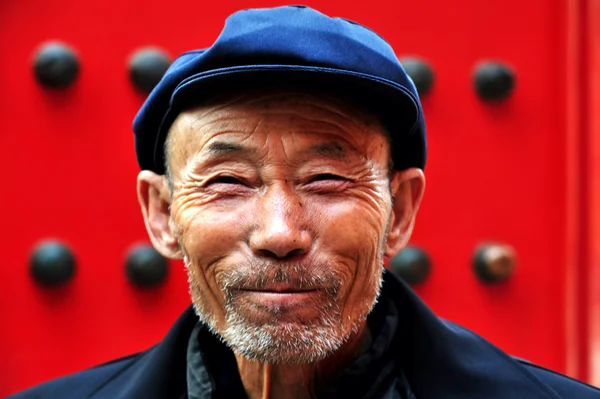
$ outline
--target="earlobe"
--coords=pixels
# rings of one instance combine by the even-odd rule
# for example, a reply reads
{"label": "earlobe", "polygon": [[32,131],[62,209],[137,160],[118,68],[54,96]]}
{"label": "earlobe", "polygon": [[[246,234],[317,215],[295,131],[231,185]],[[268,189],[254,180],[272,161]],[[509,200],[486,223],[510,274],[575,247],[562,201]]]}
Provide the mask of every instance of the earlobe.
{"label": "earlobe", "polygon": [[165,177],[146,170],[139,173],[137,181],[137,187],[138,199],[144,219],[144,222],[151,241],[156,250],[164,256],[171,259],[181,259],[182,255],[174,232],[174,227],[171,222],[170,209],[170,192]]}
{"label": "earlobe", "polygon": [[424,193],[425,183],[425,178],[422,170],[417,168],[410,168],[405,170],[396,172],[393,177],[391,184],[391,192],[393,200],[392,208],[390,216],[386,241],[385,255],[389,257],[396,255],[402,249],[406,246],[411,236],[416,216],[418,210]]}

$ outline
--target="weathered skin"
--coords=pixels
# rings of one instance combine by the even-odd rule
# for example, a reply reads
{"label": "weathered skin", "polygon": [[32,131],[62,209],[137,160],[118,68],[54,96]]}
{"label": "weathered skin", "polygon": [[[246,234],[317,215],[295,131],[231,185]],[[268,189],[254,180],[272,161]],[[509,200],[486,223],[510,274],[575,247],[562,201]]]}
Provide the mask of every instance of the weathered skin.
{"label": "weathered skin", "polygon": [[[192,300],[200,316],[233,347],[243,382],[249,397],[311,397],[328,375],[342,368],[359,353],[368,348],[370,336],[365,320],[377,297],[384,254],[392,256],[404,247],[409,238],[424,189],[424,177],[421,170],[414,168],[389,174],[389,146],[383,129],[375,117],[351,105],[332,98],[294,92],[268,92],[231,97],[187,110],[179,115],[171,129],[167,146],[172,182],[149,171],[142,171],[138,178],[138,194],[147,229],[154,246],[166,257],[184,260],[188,270]],[[273,338],[262,347],[252,343],[264,336]],[[309,334],[319,326],[326,332],[316,338]],[[233,319],[246,329],[232,330]],[[279,346],[268,347],[272,342],[281,342]]]}

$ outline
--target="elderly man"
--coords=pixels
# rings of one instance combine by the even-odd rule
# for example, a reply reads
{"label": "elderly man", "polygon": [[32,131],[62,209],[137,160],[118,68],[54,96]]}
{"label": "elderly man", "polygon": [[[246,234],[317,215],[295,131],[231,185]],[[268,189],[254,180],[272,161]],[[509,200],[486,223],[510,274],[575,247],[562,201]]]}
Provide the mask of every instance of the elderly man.
{"label": "elderly man", "polygon": [[384,256],[394,256],[408,242],[424,190],[425,126],[418,94],[388,44],[372,30],[342,19],[328,17],[309,8],[299,6],[240,11],[230,17],[217,41],[208,49],[188,52],[176,60],[144,105],[134,123],[137,157],[141,167],[137,187],[142,213],[153,246],[166,257],[185,261],[193,306],[184,313],[161,343],[150,350],[27,390],[17,398],[297,398],[320,397],[365,398],[600,398],[598,389],[508,356],[472,332],[435,317],[404,283],[383,269]]}

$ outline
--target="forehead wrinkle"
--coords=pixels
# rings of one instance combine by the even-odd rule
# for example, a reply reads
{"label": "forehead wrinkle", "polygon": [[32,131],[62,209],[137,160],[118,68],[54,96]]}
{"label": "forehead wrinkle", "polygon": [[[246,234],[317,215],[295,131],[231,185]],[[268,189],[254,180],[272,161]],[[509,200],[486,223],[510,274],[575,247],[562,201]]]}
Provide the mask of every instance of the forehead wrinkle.
{"label": "forehead wrinkle", "polygon": [[[177,118],[169,132],[171,145],[182,141],[185,145],[178,145],[180,155],[184,155],[190,147],[189,142],[196,142],[200,144],[202,150],[209,140],[223,134],[232,133],[250,133],[252,129],[245,129],[248,124],[239,125],[236,121],[237,119],[235,114],[229,111],[221,112],[225,109],[218,110],[213,107],[200,106],[181,113]],[[174,144],[168,149],[172,152],[176,149]]]}
{"label": "forehead wrinkle", "polygon": [[316,95],[310,92],[294,91],[280,91],[268,90],[266,91],[251,91],[240,93],[236,95],[225,95],[202,104],[194,108],[195,111],[204,111],[200,117],[204,117],[228,108],[239,109],[255,109],[262,113],[266,111],[277,113],[278,109],[285,108],[290,111],[289,106],[300,106],[302,110],[307,110],[324,116],[318,116],[318,119],[332,119],[341,120],[364,128],[378,123],[378,117],[374,114],[343,99],[325,94]]}
{"label": "forehead wrinkle", "polygon": [[[263,138],[259,138],[258,148],[254,143],[247,146],[242,144],[252,140],[253,132],[244,132],[229,130],[213,133],[204,144],[202,148],[191,156],[186,167],[195,168],[204,163],[218,162],[220,160],[235,160],[244,159],[254,162],[264,163],[264,157],[270,158],[268,152],[262,155],[259,148],[270,148],[275,139],[278,143],[274,144],[282,149],[284,158],[290,164],[295,163],[310,156],[350,163],[352,158],[356,157],[364,160],[369,158],[369,149],[355,146],[348,138],[346,133],[338,128],[324,129],[316,129],[293,129],[282,133],[278,130],[257,133]],[[318,142],[311,142],[310,136],[319,138]],[[235,136],[219,139],[222,135],[232,134]],[[298,135],[305,137],[309,142],[303,145],[303,140]],[[299,151],[293,151],[294,147]]]}
{"label": "forehead wrinkle", "polygon": [[194,114],[193,126],[200,122],[210,123],[211,120],[228,119],[237,111],[259,111],[248,113],[254,115],[273,113],[303,113],[308,110],[314,120],[333,121],[339,126],[350,124],[360,127],[360,130],[380,124],[376,115],[343,99],[325,94],[316,95],[310,92],[294,91],[280,91],[268,90],[266,91],[250,91],[239,93],[235,95],[227,94],[212,100],[208,100],[185,111]]}
{"label": "forehead wrinkle", "polygon": [[[296,95],[277,93],[269,93],[250,98],[247,93],[231,98],[226,98],[216,103],[200,105],[185,111],[185,115],[180,115],[177,125],[178,131],[187,130],[203,147],[212,139],[222,134],[235,133],[245,135],[243,141],[250,139],[260,128],[263,124],[270,125],[269,130],[281,126],[288,134],[314,134],[342,140],[353,152],[368,157],[368,144],[373,133],[386,137],[384,129],[379,122],[376,127],[348,111],[352,108],[362,115],[364,110],[349,106],[342,101],[326,100],[305,94]],[[270,131],[266,130],[265,144],[269,144]],[[180,146],[181,155],[188,152]],[[187,125],[188,129],[182,128],[181,123]],[[273,104],[274,99],[280,100]],[[186,137],[180,134],[180,138]]]}
{"label": "forehead wrinkle", "polygon": [[[195,116],[194,120],[189,125],[189,129],[194,133],[213,133],[214,131],[221,132],[252,132],[256,129],[249,126],[253,125],[257,125],[261,122],[239,124],[240,114],[236,109],[224,108],[219,110],[209,110],[209,112],[201,113]],[[243,115],[244,119],[260,119],[259,115],[253,114]]]}
{"label": "forehead wrinkle", "polygon": [[184,169],[191,170],[196,170],[200,165],[208,163],[217,162],[221,160],[233,159],[234,155],[237,159],[243,158],[248,159],[258,157],[258,148],[241,145],[246,140],[234,140],[226,138],[220,140],[220,136],[233,133],[237,136],[240,132],[236,131],[223,131],[217,133],[212,136],[203,144],[201,148],[189,156]]}
{"label": "forehead wrinkle", "polygon": [[[302,152],[309,154],[325,155],[328,158],[349,162],[348,155],[355,155],[363,158],[368,156],[370,146],[369,143],[376,143],[371,139],[373,134],[384,136],[382,132],[371,129],[365,128],[356,129],[348,128],[326,121],[315,121],[311,118],[306,118],[302,115],[296,113],[293,117],[297,120],[305,120],[309,126],[303,128],[301,127],[299,132],[292,133],[319,136],[323,138],[322,142],[313,145]],[[342,147],[338,149],[334,148],[336,144]]]}
{"label": "forehead wrinkle", "polygon": [[[343,123],[349,120],[345,117],[340,121],[332,120],[326,117],[315,117],[315,115],[308,115],[300,110],[288,109],[271,109],[263,111],[261,116],[257,118],[254,129],[247,129],[253,133],[259,130],[259,126],[266,125],[271,129],[277,129],[281,128],[281,132],[295,136],[300,135],[305,135],[326,136],[329,141],[340,141],[353,152],[360,154],[363,152],[359,149],[370,142],[373,134],[385,136],[382,130],[377,129],[372,126],[366,126],[354,123],[350,126]],[[271,133],[267,130],[266,134]]]}

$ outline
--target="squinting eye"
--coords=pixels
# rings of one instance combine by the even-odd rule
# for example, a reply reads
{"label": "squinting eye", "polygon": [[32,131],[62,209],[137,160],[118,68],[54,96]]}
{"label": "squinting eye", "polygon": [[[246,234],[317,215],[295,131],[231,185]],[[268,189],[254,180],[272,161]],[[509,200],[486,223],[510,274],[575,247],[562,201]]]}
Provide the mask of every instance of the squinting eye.
{"label": "squinting eye", "polygon": [[219,176],[213,179],[208,183],[210,184],[220,183],[223,184],[244,184],[242,181],[234,177],[224,175],[226,176]]}
{"label": "squinting eye", "polygon": [[315,176],[311,179],[309,180],[312,182],[316,181],[333,180],[340,180],[344,181],[349,179],[336,175],[327,173],[328,174],[320,174]]}

